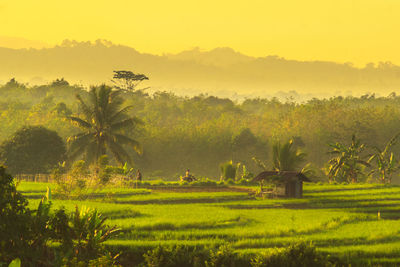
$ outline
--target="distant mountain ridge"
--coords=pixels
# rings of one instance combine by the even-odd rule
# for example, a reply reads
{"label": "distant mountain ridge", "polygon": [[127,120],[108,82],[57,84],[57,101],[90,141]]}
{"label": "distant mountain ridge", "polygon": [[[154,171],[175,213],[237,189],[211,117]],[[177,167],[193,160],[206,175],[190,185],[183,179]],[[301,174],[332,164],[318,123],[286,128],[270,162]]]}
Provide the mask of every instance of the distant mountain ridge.
{"label": "distant mountain ridge", "polygon": [[165,54],[166,57],[173,60],[189,61],[193,61],[199,64],[206,65],[221,67],[227,67],[231,65],[243,63],[247,63],[255,60],[257,58],[250,57],[235,51],[231,48],[227,47],[216,48],[209,51],[202,51],[197,46],[195,49],[189,50],[184,51],[177,54]]}
{"label": "distant mountain ridge", "polygon": [[4,36],[0,36],[0,47],[12,48],[17,49],[32,48],[39,49],[47,47],[47,48],[51,46],[43,42],[34,40],[29,40],[24,38],[14,37]]}
{"label": "distant mountain ridge", "polygon": [[374,92],[386,95],[393,91],[400,89],[400,67],[390,63],[369,64],[363,68],[356,68],[349,64],[341,64],[332,62],[288,60],[277,56],[255,57],[244,55],[229,48],[218,48],[208,51],[202,51],[198,48],[175,54],[165,54],[161,56],[143,53],[127,46],[115,45],[107,41],[86,42],[64,41],[62,45],[51,48],[37,49],[20,49],[0,48],[0,82],[4,83],[12,77],[25,82],[38,83],[43,83],[62,77],[73,83],[90,84],[96,84],[109,81],[112,77],[112,70],[129,70],[149,76],[150,80],[146,82],[146,86],[150,86],[155,90],[164,90],[171,91],[181,94],[195,94],[200,92],[219,95],[240,94],[252,96],[262,96],[271,95],[280,91],[284,92],[293,91],[303,94],[325,95],[346,94],[351,91],[355,94]]}

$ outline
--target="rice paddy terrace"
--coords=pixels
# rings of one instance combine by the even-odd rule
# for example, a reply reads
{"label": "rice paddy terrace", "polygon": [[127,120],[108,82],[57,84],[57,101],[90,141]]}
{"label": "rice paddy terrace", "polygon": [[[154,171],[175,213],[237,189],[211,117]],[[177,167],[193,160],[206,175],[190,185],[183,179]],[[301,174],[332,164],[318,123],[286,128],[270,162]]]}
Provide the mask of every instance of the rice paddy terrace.
{"label": "rice paddy terrace", "polygon": [[[173,245],[213,246],[229,242],[234,249],[241,253],[252,253],[278,247],[284,247],[300,240],[313,243],[319,251],[343,258],[352,262],[360,264],[369,263],[400,264],[400,186],[371,184],[349,185],[327,185],[305,184],[303,199],[259,199],[249,194],[250,187],[180,187],[144,189],[108,188],[96,191],[81,199],[67,200],[57,199],[57,195],[53,194],[53,208],[64,206],[67,210],[73,210],[75,205],[95,208],[109,218],[108,225],[117,225],[122,231],[119,236],[106,242],[107,246],[123,250],[147,250],[160,244]],[[56,184],[23,182],[17,187],[29,200],[30,207],[34,209],[46,191],[47,186],[55,190]]]}

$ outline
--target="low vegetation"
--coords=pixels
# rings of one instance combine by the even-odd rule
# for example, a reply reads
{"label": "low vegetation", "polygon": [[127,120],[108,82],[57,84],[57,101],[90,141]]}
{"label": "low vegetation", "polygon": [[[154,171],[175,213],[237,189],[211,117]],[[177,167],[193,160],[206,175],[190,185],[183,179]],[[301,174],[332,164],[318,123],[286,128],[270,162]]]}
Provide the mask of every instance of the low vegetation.
{"label": "low vegetation", "polygon": [[[145,253],[155,262],[156,255],[172,253],[173,247],[179,247],[179,251],[189,250],[204,256],[201,263],[210,262],[211,252],[216,253],[220,247],[227,246],[236,256],[239,263],[243,260],[256,267],[273,261],[275,253],[286,253],[286,248],[301,246],[299,242],[308,245],[304,248],[313,257],[309,245],[314,246],[316,260],[359,266],[382,264],[397,265],[399,261],[397,256],[400,249],[400,238],[397,232],[400,192],[400,187],[394,185],[376,184],[305,184],[303,199],[260,199],[248,194],[248,191],[234,191],[233,188],[254,189],[258,187],[231,186],[228,192],[223,186],[220,191],[208,191],[206,187],[200,187],[200,192],[194,187],[187,187],[182,191],[173,190],[178,185],[169,185],[170,189],[166,190],[165,185],[148,189],[140,189],[107,187],[82,200],[61,200],[54,192],[52,204],[55,210],[63,206],[68,214],[74,212],[76,206],[96,207],[97,211],[110,219],[106,223],[121,229],[121,233],[105,242],[106,249],[114,255],[120,254],[116,261],[125,266],[145,262]],[[47,187],[53,188],[54,184],[22,182],[18,188],[29,200],[29,207],[36,208]],[[275,266],[294,266],[289,264]]]}

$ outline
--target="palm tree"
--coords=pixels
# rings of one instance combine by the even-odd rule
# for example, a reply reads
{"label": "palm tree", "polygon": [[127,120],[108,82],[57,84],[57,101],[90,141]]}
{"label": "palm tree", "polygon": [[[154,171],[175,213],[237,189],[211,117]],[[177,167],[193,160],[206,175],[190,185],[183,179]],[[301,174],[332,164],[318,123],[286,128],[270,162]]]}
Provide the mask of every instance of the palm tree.
{"label": "palm tree", "polygon": [[[280,172],[291,171],[298,171],[300,164],[304,162],[306,154],[294,145],[293,139],[291,139],[282,145],[278,140],[273,146],[272,149],[272,169],[278,173],[277,175],[269,178],[268,182],[275,184],[280,183],[282,177]],[[306,175],[314,175],[309,163],[302,168],[300,172]],[[268,171],[267,164],[254,157],[253,159],[257,165],[266,171]],[[260,190],[263,191],[263,186],[264,180],[260,180]]]}
{"label": "palm tree", "polygon": [[279,141],[274,144],[272,148],[273,156],[272,154],[273,164],[273,169],[277,171],[293,171],[297,170],[299,166],[305,159],[306,154],[302,152],[296,147],[294,146],[292,138],[290,140],[282,145]]}
{"label": "palm tree", "polygon": [[328,170],[329,180],[331,181],[338,178],[341,178],[348,182],[353,182],[353,183],[358,181],[358,176],[363,173],[363,166],[370,166],[369,162],[364,160],[361,155],[365,148],[365,145],[358,139],[353,134],[351,143],[348,147],[340,143],[330,144],[328,145],[333,149],[328,153],[335,155],[337,155],[328,162],[329,165]]}
{"label": "palm tree", "polygon": [[370,174],[377,172],[378,173],[380,182],[385,183],[391,183],[391,178],[394,173],[399,170],[399,162],[395,160],[394,154],[390,150],[393,145],[395,145],[400,135],[400,133],[389,140],[385,147],[383,151],[378,148],[379,147],[374,147],[375,152],[368,161],[369,163],[375,159],[376,164],[376,168],[372,170]]}
{"label": "palm tree", "polygon": [[[272,169],[279,172],[282,171],[296,171],[299,167],[299,166],[305,159],[306,154],[297,148],[294,144],[293,139],[291,139],[282,145],[278,140],[273,146],[272,149]],[[253,161],[262,169],[266,171],[270,169],[267,164],[263,162],[255,157],[252,157]],[[302,171],[304,171],[306,167],[308,168],[307,164]]]}
{"label": "palm tree", "polygon": [[133,106],[121,107],[123,103],[123,99],[119,96],[120,90],[114,90],[110,87],[105,85],[95,87],[90,88],[88,100],[86,103],[79,94],[76,96],[80,109],[82,113],[82,117],[74,116],[68,117],[72,122],[84,130],[83,132],[68,138],[70,159],[73,159],[84,154],[88,163],[96,163],[98,159],[109,151],[121,165],[127,162],[131,163],[131,159],[129,155],[122,146],[127,145],[134,149],[136,152],[141,153],[141,147],[139,142],[125,135],[125,132],[129,131],[133,132],[137,130],[138,125],[144,124],[138,118],[129,116],[127,113]]}

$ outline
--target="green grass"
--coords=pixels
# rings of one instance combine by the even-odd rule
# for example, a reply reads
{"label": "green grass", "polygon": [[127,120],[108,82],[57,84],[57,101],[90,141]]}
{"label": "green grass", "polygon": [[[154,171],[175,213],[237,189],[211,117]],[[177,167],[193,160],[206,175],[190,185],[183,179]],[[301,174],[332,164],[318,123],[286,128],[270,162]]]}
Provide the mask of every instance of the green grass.
{"label": "green grass", "polygon": [[[95,208],[109,218],[108,224],[120,227],[123,231],[118,237],[108,241],[108,246],[120,246],[139,249],[155,247],[159,244],[180,244],[213,246],[228,242],[238,251],[244,253],[251,253],[276,247],[283,247],[300,240],[312,242],[320,251],[348,259],[359,264],[371,263],[400,264],[400,187],[374,184],[352,185],[323,185],[305,184],[303,199],[256,199],[243,192],[175,192],[153,191],[145,189],[108,188],[95,191],[87,200],[58,200],[55,195],[53,202],[55,209],[62,206],[72,211],[76,205]],[[31,208],[35,208],[48,185],[54,192],[55,184],[23,182],[17,188],[28,197]]]}

